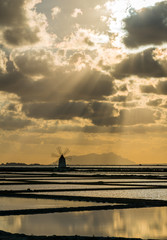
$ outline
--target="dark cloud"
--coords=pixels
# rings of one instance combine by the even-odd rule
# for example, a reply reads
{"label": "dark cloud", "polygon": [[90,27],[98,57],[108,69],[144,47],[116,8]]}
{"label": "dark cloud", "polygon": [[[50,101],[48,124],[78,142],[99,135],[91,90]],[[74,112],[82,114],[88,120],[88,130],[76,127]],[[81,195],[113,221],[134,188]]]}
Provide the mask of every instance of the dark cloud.
{"label": "dark cloud", "polygon": [[36,81],[20,72],[15,71],[5,74],[0,74],[0,90],[16,94],[20,97],[22,102],[36,101],[49,102],[57,101],[60,102],[64,100],[81,100],[104,99],[104,96],[110,96],[114,91],[113,83],[111,77],[107,75],[94,70],[87,69],[80,72],[74,72],[66,73],[66,68],[62,68],[53,72],[48,78],[44,78],[40,80]]}
{"label": "dark cloud", "polygon": [[11,55],[11,59],[13,60],[13,63],[19,71],[26,75],[33,76],[50,76],[53,71],[54,71],[55,67],[55,57],[54,53],[46,49],[32,49],[20,53],[19,55],[16,51],[16,53]]}
{"label": "dark cloud", "polygon": [[7,110],[12,111],[17,111],[16,105],[12,103],[8,105]]}
{"label": "dark cloud", "polygon": [[84,40],[84,42],[90,46],[94,46],[94,44],[87,36]]}
{"label": "dark cloud", "polygon": [[33,84],[33,81],[31,81],[25,76],[22,73],[15,71],[10,73],[5,74],[1,74],[0,77],[0,90],[3,91],[10,93],[14,93],[18,95],[20,97],[24,96],[25,98],[24,94],[27,95],[26,92],[29,93]]}
{"label": "dark cloud", "polygon": [[[41,20],[38,19],[39,23],[39,24],[34,22],[33,27],[30,23],[30,17],[32,22],[33,19],[34,21],[35,12],[30,16],[28,12],[28,9],[30,9],[30,1],[28,0],[0,0],[0,23],[3,40],[2,44],[5,44],[13,46],[20,46],[31,45],[35,43],[39,42],[40,39],[38,35],[40,31],[41,31],[39,26]],[[32,8],[34,4],[35,6],[35,1],[33,5],[31,2]]]}
{"label": "dark cloud", "polygon": [[120,86],[119,89],[120,91],[124,91],[123,92],[128,90],[127,87],[127,86],[128,85],[124,84]]}
{"label": "dark cloud", "polygon": [[[124,109],[119,112],[114,108],[113,104],[106,102],[99,102],[95,101],[90,103],[76,102],[66,102],[59,104],[53,103],[23,104],[23,110],[28,117],[45,119],[50,120],[56,119],[67,120],[71,120],[76,117],[84,118],[91,120],[94,125],[97,126],[105,127],[111,126],[128,125],[145,124],[154,123],[154,112],[148,109],[140,108],[133,109],[127,110]],[[90,129],[86,131],[92,131],[96,128]]]}
{"label": "dark cloud", "polygon": [[139,53],[133,54],[131,54],[119,64],[115,65],[114,76],[117,78],[123,78],[132,75],[136,75],[142,77],[165,77],[166,75],[166,73],[162,66],[155,60],[153,58],[153,48],[151,48]]}
{"label": "dark cloud", "polygon": [[0,0],[0,25],[3,26],[19,26],[20,24],[24,24],[26,21],[25,12],[24,8],[25,0]]}
{"label": "dark cloud", "polygon": [[111,99],[111,101],[116,102],[125,102],[127,98],[127,96],[123,95],[116,95],[118,96],[113,96]]}
{"label": "dark cloud", "polygon": [[85,126],[82,130],[83,132],[88,133],[119,133],[123,131],[121,130],[123,130],[121,126],[98,126],[94,125],[92,126]]}
{"label": "dark cloud", "polygon": [[93,111],[94,109],[92,116],[91,114],[90,118],[95,125],[102,126],[119,126],[130,125],[147,124],[154,123],[155,121],[155,119],[154,112],[146,108],[142,108],[124,109],[120,110],[120,112],[116,114],[116,110],[112,104],[108,104],[96,102],[94,106],[92,106]]}
{"label": "dark cloud", "polygon": [[147,103],[148,106],[154,106],[154,107],[158,106],[162,103],[162,99],[154,99],[156,100],[151,100],[148,102]]}
{"label": "dark cloud", "polygon": [[115,117],[114,114],[116,113],[116,109],[114,108],[113,104],[105,102],[93,102],[91,106],[91,113],[89,119],[91,119],[94,124],[100,126],[110,126],[117,124],[118,120],[118,117]]}
{"label": "dark cloud", "polygon": [[[0,74],[0,90],[5,92],[17,94],[20,98],[20,100],[23,104],[23,112],[29,117],[48,120],[49,119],[54,119],[69,120],[77,117],[90,119],[95,125],[114,125],[117,119],[113,116],[114,108],[112,104],[103,102],[106,96],[112,95],[115,90],[114,89],[112,78],[108,75],[95,70],[88,69],[88,68],[81,71],[69,71],[69,69],[65,67],[61,67],[49,73],[48,77],[44,77],[39,80],[33,80],[33,74],[28,77],[26,66],[22,66],[19,58],[19,65],[17,60],[15,63],[19,69],[17,70],[13,67],[8,68],[9,72],[5,74]],[[39,69],[43,66],[43,62],[41,65],[38,65],[37,73],[40,73]],[[12,111],[15,106],[10,106],[8,110]],[[30,61],[29,62],[28,70],[32,67]],[[29,73],[35,73],[34,70]],[[33,66],[34,62],[31,62]],[[34,66],[31,68],[34,69]]]}
{"label": "dark cloud", "polygon": [[93,102],[89,103],[79,102],[65,102],[60,104],[52,103],[42,103],[24,104],[23,109],[23,110],[28,117],[37,118],[49,119],[53,119],[70,120],[76,117],[85,118],[90,119],[95,125],[102,126],[106,126],[113,125],[117,122],[117,117],[113,117],[115,109],[112,104],[104,102]]}
{"label": "dark cloud", "polygon": [[23,106],[23,110],[26,114],[27,116],[35,118],[51,119],[55,119],[68,120],[72,119],[75,117],[89,118],[88,117],[90,113],[89,106],[89,104],[88,103],[78,102],[67,102],[59,104],[53,103],[40,103],[26,104]]}
{"label": "dark cloud", "polygon": [[0,128],[4,130],[12,131],[13,130],[22,129],[33,124],[32,123],[30,120],[24,119],[19,118],[19,117],[17,118],[10,115],[5,116],[1,115],[0,118]]}
{"label": "dark cloud", "polygon": [[89,100],[92,99],[104,99],[104,96],[108,96],[112,94],[113,94],[114,90],[112,79],[111,77],[105,74],[101,73],[97,71],[92,71],[84,72],[84,71],[80,73],[74,73],[70,78],[72,81],[73,83],[73,79],[78,79],[78,82],[72,91],[71,96],[68,97],[76,100],[77,99]]}
{"label": "dark cloud", "polygon": [[165,104],[161,105],[161,107],[166,108],[167,108],[167,101]]}
{"label": "dark cloud", "polygon": [[150,85],[152,84],[148,85],[141,85],[140,88],[142,93],[153,93],[161,95],[167,95],[167,81],[159,81],[157,85],[156,86]]}
{"label": "dark cloud", "polygon": [[160,94],[167,95],[167,81],[159,81],[158,85],[157,86],[157,93]]}
{"label": "dark cloud", "polygon": [[157,44],[155,45],[161,44],[167,41],[167,17],[166,19],[167,13],[167,1],[162,1],[164,2],[158,3],[152,7],[145,8],[140,11],[136,12],[133,12],[131,16],[125,19],[124,18],[125,28],[126,32],[127,30],[127,35],[124,39],[124,42],[127,47],[134,48],[144,45],[153,44]]}
{"label": "dark cloud", "polygon": [[142,93],[156,93],[157,92],[155,87],[152,85],[141,85],[140,88]]}
{"label": "dark cloud", "polygon": [[6,29],[8,30],[4,31],[3,36],[6,42],[11,45],[16,46],[22,46],[36,43],[37,42],[40,40],[38,36],[39,30],[40,29],[36,28],[33,30],[28,26],[22,26],[24,27],[19,27],[12,29]]}

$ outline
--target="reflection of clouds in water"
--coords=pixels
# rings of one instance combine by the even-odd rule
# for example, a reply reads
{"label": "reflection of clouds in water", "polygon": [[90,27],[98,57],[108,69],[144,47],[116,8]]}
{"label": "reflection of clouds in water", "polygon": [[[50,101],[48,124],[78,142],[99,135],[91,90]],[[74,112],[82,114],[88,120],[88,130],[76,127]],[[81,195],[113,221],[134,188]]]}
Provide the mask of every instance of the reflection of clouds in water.
{"label": "reflection of clouds in water", "polygon": [[33,215],[10,217],[0,217],[0,222],[5,224],[1,224],[1,229],[7,231],[24,233],[28,234],[45,235],[86,235],[105,236],[124,237],[135,238],[133,237],[148,238],[154,238],[167,237],[167,207],[162,207],[160,208],[154,208],[132,209],[100,211],[67,213],[61,213],[38,215]]}
{"label": "reflection of clouds in water", "polygon": [[109,225],[110,230],[116,237],[121,236],[120,234],[122,231],[124,237],[139,237],[143,238],[156,237],[166,237],[167,235],[167,208],[160,208],[133,209],[121,210],[114,210],[115,214],[114,219],[114,227],[110,226]]}
{"label": "reflection of clouds in water", "polygon": [[4,217],[0,217],[0,226],[1,230],[2,230],[15,233],[18,232],[20,232],[21,226],[22,228],[22,224],[24,221],[24,216],[6,216]]}
{"label": "reflection of clouds in water", "polygon": [[154,231],[154,232],[158,231],[162,233],[162,235],[167,236],[166,227],[167,229],[167,212],[166,208],[160,208],[162,209],[156,208],[155,215],[155,221],[151,224],[153,224],[152,227]]}

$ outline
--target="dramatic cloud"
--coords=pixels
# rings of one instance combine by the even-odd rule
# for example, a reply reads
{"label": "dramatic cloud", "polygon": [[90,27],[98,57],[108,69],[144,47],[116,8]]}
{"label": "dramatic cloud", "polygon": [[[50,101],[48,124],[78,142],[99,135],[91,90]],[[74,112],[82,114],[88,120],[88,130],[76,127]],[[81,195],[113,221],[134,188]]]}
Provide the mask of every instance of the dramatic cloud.
{"label": "dramatic cloud", "polygon": [[159,62],[155,60],[154,61],[153,53],[154,49],[151,49],[153,48],[145,50],[145,51],[134,54],[131,54],[119,64],[115,65],[114,76],[117,78],[123,78],[132,75],[136,75],[140,77],[165,77],[167,76],[166,72]]}
{"label": "dramatic cloud", "polygon": [[11,0],[13,1],[7,0],[0,0],[0,25],[3,26],[17,26],[21,24],[24,24],[27,20],[25,15],[26,15],[25,9],[24,8],[26,1],[24,0]]}
{"label": "dramatic cloud", "polygon": [[124,42],[126,46],[132,48],[136,48],[143,45],[150,45],[157,44],[155,45],[161,44],[167,42],[167,17],[166,19],[167,13],[167,5],[166,1],[162,1],[164,2],[158,3],[153,7],[143,8],[144,9],[138,11],[134,11],[130,16],[125,19],[124,20],[125,25],[125,29],[127,32],[127,36],[124,38]]}
{"label": "dramatic cloud", "polygon": [[41,0],[30,1],[31,0],[11,0],[13,1],[7,0],[0,0],[0,21],[2,40],[2,44],[9,45],[17,47],[21,46],[32,45],[38,43],[39,41],[44,42],[49,38],[48,34],[46,32],[47,22],[45,16],[42,14],[37,14],[37,13],[34,7],[36,4],[41,2]]}
{"label": "dramatic cloud", "polygon": [[55,69],[58,63],[59,64],[60,64],[60,60],[59,60],[57,55],[56,55],[51,51],[44,49],[30,49],[32,50],[23,51],[23,52],[18,51],[12,53],[11,57],[10,57],[14,64],[17,70],[23,73],[24,74],[32,76],[49,76]]}
{"label": "dramatic cloud", "polygon": [[112,96],[111,101],[116,102],[125,102],[127,97],[126,95],[117,95],[113,97]]}
{"label": "dramatic cloud", "polygon": [[162,103],[162,99],[156,99],[154,100],[149,100],[151,101],[147,102],[147,105],[156,107],[160,105]]}
{"label": "dramatic cloud", "polygon": [[167,95],[167,81],[159,81],[157,85],[156,86],[150,85],[141,85],[140,87],[142,92],[145,93],[153,93],[163,95]]}
{"label": "dramatic cloud", "polygon": [[23,105],[23,110],[29,118],[30,117],[35,118],[52,119],[69,120],[73,119],[77,117],[90,119],[94,125],[101,126],[107,126],[128,125],[145,124],[154,123],[155,119],[154,112],[148,109],[140,108],[128,110],[121,110],[120,113],[116,110],[113,104],[105,102],[94,102],[90,103],[76,102],[66,102],[61,104],[51,103],[26,104]]}
{"label": "dramatic cloud", "polygon": [[18,117],[14,117],[11,115],[1,115],[0,113],[0,128],[4,130],[12,131],[13,129],[13,131],[18,129],[22,129],[26,127],[31,125],[33,123],[30,120],[24,119]]}
{"label": "dramatic cloud", "polygon": [[25,111],[26,115],[30,117],[36,118],[51,119],[60,119],[65,120],[63,119],[69,120],[75,117],[88,117],[89,115],[89,109],[88,104],[80,102],[67,102],[65,103],[58,104],[54,103],[45,103],[29,104],[25,104],[23,108],[23,111]]}
{"label": "dramatic cloud", "polygon": [[[53,101],[72,100],[83,100],[104,99],[104,97],[112,94],[114,90],[112,79],[111,77],[105,74],[93,70],[87,69],[80,71],[68,72],[66,68],[62,67],[54,71],[50,76],[46,78],[42,78],[39,80],[35,80],[18,71],[13,71],[9,73],[3,74],[0,77],[0,90],[16,94],[20,97],[23,102],[27,101]],[[30,61],[28,67],[23,64],[22,69],[27,75],[27,67],[29,70],[29,74],[36,73],[40,74],[40,68],[42,74],[43,72],[42,67],[44,63],[39,64],[39,68],[34,70],[33,61],[31,69]]]}
{"label": "dramatic cloud", "polygon": [[156,93],[156,88],[152,85],[141,85],[140,88],[142,93]]}
{"label": "dramatic cloud", "polygon": [[159,81],[158,85],[157,86],[157,93],[160,94],[167,95],[167,81]]}
{"label": "dramatic cloud", "polygon": [[40,40],[38,35],[39,31],[38,27],[33,30],[28,27],[30,26],[25,27],[25,26],[23,27],[19,27],[12,29],[7,29],[4,33],[4,39],[6,40],[7,44],[10,44],[16,46],[22,46],[32,44],[34,44]]}

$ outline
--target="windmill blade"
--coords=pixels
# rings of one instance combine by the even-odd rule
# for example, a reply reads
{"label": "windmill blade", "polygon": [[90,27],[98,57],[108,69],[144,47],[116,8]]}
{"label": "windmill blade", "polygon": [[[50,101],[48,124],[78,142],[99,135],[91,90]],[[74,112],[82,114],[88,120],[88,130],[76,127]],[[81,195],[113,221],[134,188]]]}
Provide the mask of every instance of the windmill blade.
{"label": "windmill blade", "polygon": [[60,156],[56,153],[51,153],[51,157],[56,158],[58,158]]}
{"label": "windmill blade", "polygon": [[62,149],[59,145],[57,148],[57,153],[58,151],[59,155],[62,155]]}
{"label": "windmill blade", "polygon": [[70,151],[67,147],[64,151],[63,155],[65,155],[69,153]]}

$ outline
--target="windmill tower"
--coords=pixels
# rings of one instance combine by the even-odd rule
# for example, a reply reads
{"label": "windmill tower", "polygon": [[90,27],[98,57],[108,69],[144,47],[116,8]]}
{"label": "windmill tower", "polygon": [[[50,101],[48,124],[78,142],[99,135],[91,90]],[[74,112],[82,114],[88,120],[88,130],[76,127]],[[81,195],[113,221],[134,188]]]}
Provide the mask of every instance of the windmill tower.
{"label": "windmill tower", "polygon": [[[67,148],[63,151],[61,147],[57,147],[57,153],[53,155],[57,157],[58,157],[58,170],[65,170],[67,168],[66,159],[67,154],[71,151]],[[68,156],[67,158],[69,158]]]}
{"label": "windmill tower", "polygon": [[58,162],[58,168],[61,169],[66,168],[66,160],[63,154],[61,154],[61,155]]}

